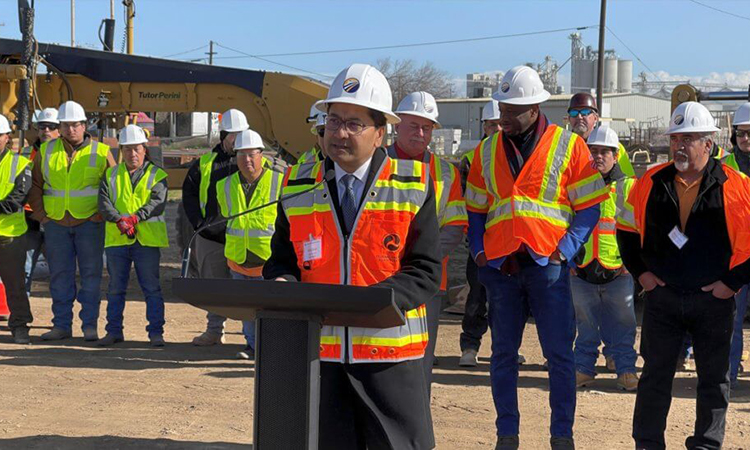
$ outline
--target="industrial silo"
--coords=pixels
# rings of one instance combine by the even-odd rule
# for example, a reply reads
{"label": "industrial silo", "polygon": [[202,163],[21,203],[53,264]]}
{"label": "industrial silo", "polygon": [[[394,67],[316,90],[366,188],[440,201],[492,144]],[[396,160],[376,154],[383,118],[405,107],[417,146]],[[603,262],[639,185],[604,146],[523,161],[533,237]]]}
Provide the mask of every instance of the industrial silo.
{"label": "industrial silo", "polygon": [[604,65],[603,87],[603,92],[607,93],[611,93],[615,92],[618,88],[618,60],[615,58],[605,58]]}
{"label": "industrial silo", "polygon": [[571,80],[571,92],[575,93],[578,92],[588,92],[595,87],[595,80],[596,64],[595,60],[585,59],[575,60],[572,62],[576,65],[576,69],[573,72],[575,76],[575,79]]}
{"label": "industrial silo", "polygon": [[618,65],[617,91],[623,93],[630,93],[632,90],[633,68],[633,61],[620,59]]}

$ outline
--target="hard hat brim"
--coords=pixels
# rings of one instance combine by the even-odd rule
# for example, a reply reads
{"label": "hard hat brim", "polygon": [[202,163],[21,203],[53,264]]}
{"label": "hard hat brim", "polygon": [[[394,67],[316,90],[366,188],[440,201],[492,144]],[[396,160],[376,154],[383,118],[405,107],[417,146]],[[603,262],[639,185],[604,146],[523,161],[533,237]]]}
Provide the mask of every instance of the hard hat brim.
{"label": "hard hat brim", "polygon": [[411,115],[427,119],[431,121],[436,126],[433,128],[437,129],[441,128],[441,124],[438,121],[431,117],[426,114],[413,111],[395,111],[395,114],[400,116],[401,115]]}
{"label": "hard hat brim", "polygon": [[348,97],[338,97],[336,98],[321,100],[315,103],[315,107],[320,111],[328,113],[327,105],[338,103],[348,104],[365,107],[366,108],[383,113],[386,117],[387,123],[396,124],[402,120],[397,115],[390,110],[380,107],[374,103],[357,101],[356,99]]}
{"label": "hard hat brim", "polygon": [[239,147],[235,147],[234,150],[236,152],[240,150],[248,150],[257,149],[264,150],[267,148],[261,144],[257,144],[255,145],[251,145]]}
{"label": "hard hat brim", "polygon": [[493,93],[492,98],[500,103],[514,105],[531,105],[540,104],[546,101],[550,98],[551,94],[547,91],[543,90],[544,91],[534,96],[526,97],[511,97],[505,94],[498,92]]}
{"label": "hard hat brim", "polygon": [[750,119],[746,120],[737,122],[733,122],[732,125],[734,127],[742,125],[750,125]]}

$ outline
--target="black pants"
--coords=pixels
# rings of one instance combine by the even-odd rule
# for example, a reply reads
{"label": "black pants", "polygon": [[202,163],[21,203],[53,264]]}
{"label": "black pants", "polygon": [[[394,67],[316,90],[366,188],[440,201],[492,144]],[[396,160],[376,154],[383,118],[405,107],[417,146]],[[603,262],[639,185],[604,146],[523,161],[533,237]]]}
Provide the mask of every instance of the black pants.
{"label": "black pants", "polygon": [[487,300],[486,291],[483,285],[478,281],[478,268],[473,258],[469,255],[466,266],[466,275],[470,290],[466,302],[464,315],[462,321],[462,332],[460,336],[460,347],[462,352],[466,350],[471,349],[478,351],[480,347],[482,338],[488,329],[487,306]]}
{"label": "black pants", "polygon": [[664,431],[671,402],[672,385],[678,358],[681,354],[686,333],[691,333],[698,378],[696,416],[694,435],[687,439],[686,447],[690,449],[719,449],[723,443],[727,408],[729,400],[729,355],[735,307],[735,299],[717,299],[710,293],[700,292],[684,293],[669,287],[657,287],[646,295],[642,326],[641,353],[644,360],[643,372],[638,387],[634,416],[633,433],[637,448],[665,449]]}
{"label": "black pants", "polygon": [[422,359],[396,363],[345,364],[321,362],[319,450],[407,450],[411,449],[418,450],[435,448],[429,401],[426,391]]}
{"label": "black pants", "polygon": [[24,268],[26,256],[26,240],[24,235],[16,238],[0,237],[0,278],[5,286],[8,307],[10,311],[10,317],[7,326],[12,330],[16,328],[27,327],[33,320],[26,289]]}

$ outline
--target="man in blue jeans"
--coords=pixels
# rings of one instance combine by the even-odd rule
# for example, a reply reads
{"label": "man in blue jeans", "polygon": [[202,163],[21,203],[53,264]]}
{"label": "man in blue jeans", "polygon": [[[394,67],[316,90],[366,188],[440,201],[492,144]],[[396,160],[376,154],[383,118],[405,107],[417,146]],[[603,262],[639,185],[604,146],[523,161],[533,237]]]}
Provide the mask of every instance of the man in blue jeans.
{"label": "man in blue jeans", "polygon": [[145,297],[148,324],[146,328],[151,346],[164,347],[163,331],[164,323],[164,302],[159,283],[160,249],[169,245],[164,214],[167,198],[167,174],[148,159],[147,140],[144,130],[136,125],[128,125],[120,132],[119,141],[123,162],[108,170],[99,187],[99,210],[106,221],[105,234],[105,246],[107,257],[107,267],[110,278],[108,293],[106,336],[97,342],[98,346],[109,346],[124,340],[123,329],[123,315],[131,266],[135,266],[138,281]]}
{"label": "man in blue jeans", "polygon": [[[103,268],[104,225],[97,208],[98,189],[100,181],[106,169],[115,165],[109,147],[92,139],[86,131],[87,118],[81,105],[69,100],[61,105],[58,112],[61,138],[43,143],[34,159],[34,166],[32,170],[32,185],[28,201],[32,211],[31,217],[41,223],[44,228],[46,250],[50,272],[50,292],[52,299],[53,329],[40,337],[45,340],[57,340],[72,337],[73,303],[76,298],[81,305],[80,317],[84,339],[88,341],[98,341],[97,324],[101,299],[101,280]],[[76,265],[81,277],[80,290],[76,284]]]}

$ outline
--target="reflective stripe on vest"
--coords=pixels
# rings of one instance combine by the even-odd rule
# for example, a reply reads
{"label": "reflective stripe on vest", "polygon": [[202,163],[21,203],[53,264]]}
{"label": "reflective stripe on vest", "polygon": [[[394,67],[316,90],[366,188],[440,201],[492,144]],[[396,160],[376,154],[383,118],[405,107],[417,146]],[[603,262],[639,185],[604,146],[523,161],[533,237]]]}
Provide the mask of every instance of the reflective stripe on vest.
{"label": "reflective stripe on vest", "polygon": [[[386,157],[380,167],[370,169],[376,171],[376,180],[363,194],[363,201],[353,225],[351,235],[345,239],[332,203],[327,182],[312,191],[284,201],[283,209],[290,223],[290,239],[294,247],[303,282],[370,286],[382,281],[398,272],[407,242],[409,227],[414,217],[426,200],[429,174],[426,166],[419,162],[406,160],[394,160]],[[325,361],[344,362],[396,362],[423,357],[428,338],[425,305],[405,313],[407,323],[403,326],[381,329],[324,326],[321,331],[321,359]],[[295,165],[285,176],[283,194],[286,195],[308,189],[323,178],[323,162]],[[312,239],[320,241],[321,255],[314,255],[304,251],[305,243]]]}
{"label": "reflective stripe on vest", "polygon": [[78,150],[70,163],[61,139],[55,139],[42,144],[40,151],[42,155],[42,172],[44,180],[43,199],[46,215],[50,218],[56,220],[62,219],[67,211],[75,219],[87,219],[97,212],[98,185],[107,167],[108,146],[96,141],[91,141],[90,145]]}
{"label": "reflective stripe on vest", "polygon": [[[248,250],[265,261],[271,254],[270,242],[274,232],[277,212],[276,204],[251,213],[230,220],[227,226],[224,253],[228,259],[238,264],[245,264]],[[225,218],[279,199],[284,175],[270,169],[265,169],[259,180],[251,198],[247,200],[241,183],[239,171],[228,177],[224,178],[217,183],[217,198],[221,213]]]}
{"label": "reflective stripe on vest", "polygon": [[[167,178],[166,172],[152,164],[148,165],[145,172],[134,188],[130,175],[124,163],[122,163],[107,170],[106,175],[109,186],[109,195],[112,203],[121,215],[126,216],[134,215],[140,209],[151,201],[151,190],[155,184]],[[116,224],[112,222],[105,222],[105,247],[124,246],[131,245],[136,242],[145,247],[169,247],[166,222],[163,212],[162,214],[137,223],[135,239],[132,239],[121,233]]]}
{"label": "reflective stripe on vest", "polygon": [[[31,163],[29,159],[10,150],[6,150],[0,161],[0,201],[5,200],[8,195],[14,190],[17,177],[22,174]],[[0,213],[0,236],[7,237],[17,237],[23,235],[27,230],[27,223],[25,217],[24,210],[22,209],[16,212],[8,214]],[[4,152],[0,150],[0,155]]]}
{"label": "reflective stripe on vest", "polygon": [[208,194],[213,162],[217,155],[217,153],[212,151],[212,152],[204,154],[200,157],[199,165],[201,176],[199,187],[199,201],[203,219],[206,217],[206,207],[208,199]]}

